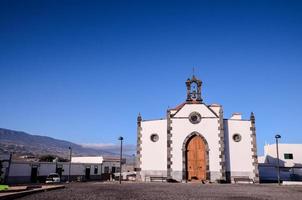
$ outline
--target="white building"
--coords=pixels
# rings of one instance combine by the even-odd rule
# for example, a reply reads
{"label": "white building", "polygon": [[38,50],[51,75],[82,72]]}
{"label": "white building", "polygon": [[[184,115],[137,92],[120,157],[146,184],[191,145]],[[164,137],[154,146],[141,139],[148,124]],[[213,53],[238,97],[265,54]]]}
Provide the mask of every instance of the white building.
{"label": "white building", "polygon": [[[287,180],[285,181],[294,180],[302,180],[302,144],[278,144],[279,157],[280,175],[281,180]],[[275,182],[277,179],[277,172],[278,174],[277,167],[278,162],[277,155],[277,151],[276,144],[269,144],[264,146],[264,156],[259,157],[259,168],[260,178],[262,182]]]}
{"label": "white building", "polygon": [[[281,166],[286,167],[302,167],[302,144],[278,144],[279,158],[279,162]],[[276,144],[268,144],[264,146],[264,162],[268,164],[276,164],[277,160],[277,151]]]}
{"label": "white building", "polygon": [[[8,179],[8,183],[12,184],[21,183],[28,183],[45,182],[46,177],[51,173],[58,173],[63,181],[67,181],[69,174],[69,162],[39,162],[17,161],[12,161],[10,166]],[[101,175],[101,171],[102,165],[98,163],[92,164],[94,163],[89,163],[84,164],[80,163],[71,163],[70,178],[72,180],[100,180]]]}
{"label": "white building", "polygon": [[145,120],[139,115],[137,121],[137,176],[138,180],[148,180],[147,177],[160,176],[179,181],[203,180],[214,181],[232,181],[234,177],[243,177],[251,179],[256,182],[259,181],[256,143],[255,120],[253,112],[248,120],[242,119],[241,114],[236,113],[229,119],[224,118],[222,106],[217,104],[208,105],[203,102],[201,94],[201,88],[202,82],[194,76],[186,81],[187,93],[187,97],[185,102],[167,111],[166,119],[150,120]]}
{"label": "white building", "polygon": [[[58,173],[60,176],[62,181],[67,181],[69,176],[71,181],[96,180],[108,180],[112,179],[112,174],[119,171],[119,167],[120,163],[119,158],[110,158],[98,156],[96,157],[72,157],[71,165],[69,162],[44,162],[28,161],[12,160],[9,165],[5,166],[4,172],[7,172],[7,183],[12,184],[24,183],[28,183],[45,182],[46,177],[51,173]],[[69,171],[69,165],[70,167],[70,174]]]}
{"label": "white building", "polygon": [[101,156],[91,156],[89,157],[72,157],[71,159],[71,163],[89,163],[102,164],[103,162],[103,157]]}

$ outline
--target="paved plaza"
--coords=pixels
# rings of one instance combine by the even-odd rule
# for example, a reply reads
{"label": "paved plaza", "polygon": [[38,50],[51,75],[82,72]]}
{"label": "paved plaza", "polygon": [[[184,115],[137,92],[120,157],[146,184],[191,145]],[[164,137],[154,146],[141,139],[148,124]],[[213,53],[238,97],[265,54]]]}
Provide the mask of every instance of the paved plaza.
{"label": "paved plaza", "polygon": [[87,183],[73,183],[66,185],[66,189],[62,189],[29,195],[21,198],[23,200],[37,200],[35,199],[44,200],[89,200],[106,199],[110,200],[125,199],[132,199],[143,200],[152,199],[156,200],[163,199],[167,200],[204,199],[225,199],[223,200],[232,199],[245,199],[252,200],[273,199],[302,200],[302,186],[287,186],[247,184],[211,184],[189,183],[124,183],[120,185],[116,183],[86,182]]}

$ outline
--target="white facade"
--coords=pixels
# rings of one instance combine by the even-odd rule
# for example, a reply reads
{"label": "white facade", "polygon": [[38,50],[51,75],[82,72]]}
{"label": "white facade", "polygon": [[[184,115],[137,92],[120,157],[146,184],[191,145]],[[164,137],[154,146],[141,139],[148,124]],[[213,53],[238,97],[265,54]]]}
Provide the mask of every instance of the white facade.
{"label": "white facade", "polygon": [[[142,145],[146,147],[142,150],[142,154],[146,155],[142,158],[142,163],[141,167],[146,170],[150,170],[154,171],[154,173],[160,174],[165,173],[167,165],[166,159],[167,153],[166,145],[167,137],[167,121],[165,120],[155,120],[151,121],[145,121],[142,125],[142,129],[144,130],[145,134],[142,135]],[[155,143],[150,140],[150,136],[154,133],[158,133],[159,138],[158,142]],[[154,158],[155,159],[162,161],[163,162],[154,162]],[[156,154],[156,158],[154,157]]]}
{"label": "white facade", "polygon": [[[241,176],[245,174],[249,174],[250,178],[254,176],[254,167],[252,158],[253,156],[252,146],[253,140],[251,136],[252,132],[250,129],[251,125],[251,122],[247,120],[237,119],[232,118],[224,121],[225,138],[226,152],[226,171],[232,172],[232,176]],[[232,137],[238,132],[242,137],[240,142],[235,142]]]}
{"label": "white facade", "polygon": [[[40,182],[44,182],[46,177],[51,173],[54,173],[60,171],[59,173],[63,181],[67,181],[69,174],[69,162],[38,162],[16,161],[12,161],[9,171],[8,179],[8,183],[19,183]],[[93,179],[100,178],[102,171],[102,164],[92,164],[72,163],[70,172],[71,180],[75,180],[78,176],[82,179],[89,177],[89,179]],[[87,168],[90,171],[86,171]],[[97,170],[94,169],[97,168]]]}
{"label": "white facade", "polygon": [[[99,157],[73,157],[71,165],[69,162],[44,162],[24,161],[20,161],[12,160],[9,168],[3,170],[9,172],[7,182],[11,184],[28,183],[45,182],[45,178],[52,173],[58,173],[61,177],[61,181],[67,181],[69,176],[71,181],[78,180],[107,180],[112,179],[111,174],[119,171],[119,164],[120,166],[119,158],[107,158],[103,159],[100,155]],[[69,171],[69,165],[70,167],[70,174]]]}
{"label": "white facade", "polygon": [[[185,140],[190,133],[196,132],[202,135],[206,140],[209,146],[209,166],[212,173],[212,180],[220,179],[219,175],[221,167],[220,164],[221,160],[219,157],[220,153],[219,148],[219,136],[220,132],[219,127],[219,118],[204,104],[185,104],[176,114],[175,116],[171,118],[172,132],[172,158],[172,177],[177,180],[182,180],[183,166],[183,144]],[[193,124],[188,120],[188,116],[193,112],[199,112],[202,118],[201,122],[197,124]]]}
{"label": "white facade", "polygon": [[[287,180],[285,181],[292,180],[302,180],[302,144],[278,144],[279,157],[280,175],[281,180]],[[264,146],[264,156],[259,157],[259,168],[260,178],[262,182],[277,182],[277,165],[278,161],[277,156],[277,149],[276,144],[268,144]]]}
{"label": "white facade", "polygon": [[[302,167],[302,144],[278,144],[278,146],[280,165],[286,167],[293,167],[297,166]],[[276,144],[268,144],[264,146],[264,155],[265,159],[264,162],[266,163],[275,164],[277,161]]]}
{"label": "white facade", "polygon": [[[187,160],[187,147],[188,143],[193,137],[197,136],[201,137],[205,144],[206,158],[206,180],[213,181],[231,181],[236,176],[252,178],[256,183],[258,180],[258,174],[255,127],[255,119],[252,113],[250,120],[243,120],[240,113],[236,113],[229,119],[224,119],[222,106],[217,104],[207,105],[202,101],[201,94],[201,81],[197,79],[194,76],[186,82],[187,88],[187,101],[174,108],[168,110],[166,118],[158,120],[143,120],[139,114],[138,121],[137,158],[138,179],[143,181],[152,176],[161,176],[180,181],[187,181],[188,171]],[[192,84],[196,84],[198,88],[192,89]]]}

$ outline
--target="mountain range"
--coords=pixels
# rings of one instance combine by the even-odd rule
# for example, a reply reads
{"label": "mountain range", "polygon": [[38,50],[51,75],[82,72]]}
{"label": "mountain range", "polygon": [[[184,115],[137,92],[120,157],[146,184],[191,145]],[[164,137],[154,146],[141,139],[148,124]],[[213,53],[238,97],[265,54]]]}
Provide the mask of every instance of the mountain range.
{"label": "mountain range", "polygon": [[[9,153],[7,152],[12,152],[16,155],[23,156],[37,156],[50,154],[51,155],[56,155],[64,158],[68,158],[69,154],[69,147],[73,148],[72,149],[72,154],[78,156],[101,156],[99,155],[106,156],[118,156],[119,152],[112,149],[112,151],[107,151],[103,149],[99,148],[91,147],[83,145],[73,143],[68,141],[55,139],[50,137],[37,135],[33,135],[20,131],[11,130],[2,128],[0,128],[0,154]],[[116,150],[119,148],[115,148]]]}

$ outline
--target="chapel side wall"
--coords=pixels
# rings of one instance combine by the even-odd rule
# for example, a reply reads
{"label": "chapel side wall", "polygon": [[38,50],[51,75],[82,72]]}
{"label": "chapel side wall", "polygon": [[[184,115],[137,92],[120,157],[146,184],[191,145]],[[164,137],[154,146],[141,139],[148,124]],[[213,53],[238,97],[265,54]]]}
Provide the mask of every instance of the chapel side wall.
{"label": "chapel side wall", "polygon": [[[167,176],[167,120],[153,120],[151,121],[142,121],[141,125],[142,129],[141,131],[142,135],[141,142],[142,142],[141,147],[142,145],[141,154],[141,180],[144,181],[146,180],[146,176],[158,175],[161,176]],[[152,142],[150,136],[155,133],[159,135],[159,140],[156,142]]]}
{"label": "chapel side wall", "polygon": [[[172,156],[171,161],[172,159],[172,178],[182,182],[184,170],[185,171],[183,163],[184,160],[183,155],[183,144],[187,136],[194,132],[201,134],[206,140],[208,144],[209,150],[209,165],[210,177],[211,181],[215,181],[221,179],[221,175],[220,170],[221,168],[219,154],[220,156],[219,146],[220,148],[219,139],[219,132],[220,134],[219,125],[219,118],[213,113],[203,104],[191,105],[190,104],[185,106],[182,110],[173,117],[171,125],[172,127],[171,134],[172,132],[172,150],[171,152]],[[195,111],[200,113],[202,117],[201,122],[197,124],[193,124],[189,121],[188,117],[190,113]]]}
{"label": "chapel side wall", "polygon": [[[226,165],[227,173],[232,182],[234,177],[243,176],[247,176],[252,179],[255,178],[253,162],[253,155],[252,148],[253,150],[252,140],[251,133],[252,135],[251,126],[251,122],[246,120],[247,121],[241,120],[233,120],[229,119],[224,121],[225,125],[226,147],[226,158],[227,162]],[[233,141],[233,135],[237,133],[241,135],[241,141],[237,142]]]}

